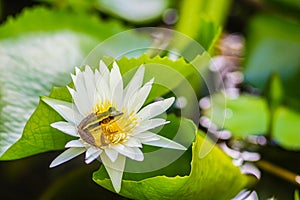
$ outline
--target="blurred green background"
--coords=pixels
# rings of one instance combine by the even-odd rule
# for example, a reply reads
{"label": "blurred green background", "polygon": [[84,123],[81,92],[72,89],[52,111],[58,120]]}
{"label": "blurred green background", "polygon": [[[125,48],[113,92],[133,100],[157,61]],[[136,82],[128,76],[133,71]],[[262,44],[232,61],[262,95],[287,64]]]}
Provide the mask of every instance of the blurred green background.
{"label": "blurred green background", "polygon": [[[8,22],[11,17],[17,17],[26,9],[41,6],[55,10],[67,10],[72,17],[83,14],[96,16],[104,21],[115,20],[109,31],[105,32],[105,36],[97,36],[97,30],[93,30],[92,25],[88,25],[81,30],[74,25],[71,29],[79,32],[80,46],[83,52],[89,52],[94,44],[101,41],[117,32],[130,28],[147,26],[172,28],[186,34],[201,43],[207,51],[216,56],[221,55],[230,61],[238,59],[233,65],[237,65],[231,72],[241,72],[245,81],[233,86],[241,92],[259,99],[244,97],[228,103],[229,108],[233,113],[233,117],[225,121],[225,129],[232,132],[233,138],[226,141],[229,145],[237,140],[244,145],[237,149],[241,151],[245,149],[260,153],[262,159],[296,174],[300,174],[300,92],[299,88],[300,76],[300,3],[296,0],[243,0],[225,1],[215,0],[208,3],[204,0],[172,1],[168,0],[142,1],[133,0],[123,1],[93,0],[89,1],[77,0],[46,0],[34,1],[28,0],[18,1],[0,0],[0,22],[4,28],[0,29],[1,39],[11,38],[12,42],[20,30],[24,32],[31,30],[31,23],[24,24],[25,27],[12,26],[5,30],[4,24]],[[1,199],[96,199],[125,199],[96,185],[91,178],[92,173],[99,167],[100,163],[96,163],[83,167],[83,157],[77,158],[54,170],[48,167],[51,162],[60,152],[49,152],[15,161],[0,161],[1,193]],[[299,189],[299,184],[293,183],[273,174],[268,170],[261,168],[262,175],[261,179],[256,186],[252,189],[257,192],[259,199],[265,199],[273,197],[277,199],[294,199],[294,191]],[[244,39],[241,53],[230,52],[230,48],[220,42],[225,36],[235,34]],[[264,135],[267,141],[265,145],[250,144],[246,138],[250,135]],[[83,38],[80,34],[86,34],[92,37]],[[10,81],[14,77],[9,77],[1,82]],[[0,62],[1,71],[5,67]],[[204,91],[200,97],[208,95]],[[44,30],[53,30],[50,26]],[[237,41],[232,41],[231,45],[235,45]]]}

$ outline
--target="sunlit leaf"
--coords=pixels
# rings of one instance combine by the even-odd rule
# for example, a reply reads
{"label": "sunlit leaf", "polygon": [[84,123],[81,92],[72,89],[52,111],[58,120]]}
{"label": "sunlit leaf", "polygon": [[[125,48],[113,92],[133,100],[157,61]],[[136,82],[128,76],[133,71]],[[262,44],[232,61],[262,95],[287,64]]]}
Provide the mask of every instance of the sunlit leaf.
{"label": "sunlit leaf", "polygon": [[210,52],[212,50],[213,46],[221,33],[221,28],[225,22],[231,4],[231,0],[216,0],[212,1],[198,0],[187,0],[181,2],[181,6],[179,12],[179,20],[176,26],[176,30],[191,37],[201,44],[206,50]]}
{"label": "sunlit leaf", "polygon": [[300,200],[299,191],[297,190],[295,190],[294,195],[294,200]]}
{"label": "sunlit leaf", "polygon": [[[217,125],[220,129],[224,128],[230,131],[234,137],[244,137],[252,135],[267,135],[280,146],[289,150],[300,150],[300,136],[299,132],[300,128],[300,116],[299,112],[291,110],[290,108],[279,105],[275,106],[271,116],[270,115],[270,111],[264,98],[250,95],[242,95],[235,99],[226,99],[226,105],[224,108],[224,100],[220,95],[222,94],[216,94],[212,96],[211,107],[204,110],[204,115],[212,119],[212,122]],[[214,118],[211,118],[212,111],[213,109]],[[272,119],[272,126],[271,123],[270,116]]]}
{"label": "sunlit leaf", "polygon": [[289,105],[299,109],[300,90],[297,87],[299,81],[300,71],[300,26],[298,22],[285,20],[271,16],[260,15],[253,18],[250,24],[247,43],[247,52],[248,52],[245,64],[245,77],[246,81],[261,89],[265,87],[270,75],[274,73],[278,74],[282,82],[285,100],[288,101]]}
{"label": "sunlit leaf", "polygon": [[169,5],[170,4],[169,0],[153,0],[149,1],[129,0],[125,1],[119,0],[98,0],[97,5],[96,3],[96,8],[104,12],[120,17],[124,19],[132,22],[139,23],[150,21],[159,17],[161,17],[164,11]]}
{"label": "sunlit leaf", "polygon": [[[49,94],[50,87],[64,85],[70,81],[69,73],[72,72],[74,67],[80,65],[86,55],[93,47],[106,38],[125,29],[115,22],[101,22],[97,17],[81,14],[74,14],[63,11],[48,10],[44,8],[36,8],[24,11],[17,19],[10,19],[0,27],[0,64],[1,62],[0,87],[1,93],[0,100],[1,115],[0,126],[0,156],[14,143],[20,138],[27,120],[33,112],[39,101],[39,96]],[[48,129],[44,127],[40,127],[37,129],[47,131]],[[45,140],[45,145],[50,141]],[[47,117],[46,114],[39,117]],[[39,141],[31,141],[32,144]],[[37,123],[34,127],[40,123]],[[24,149],[24,155],[26,150]]]}
{"label": "sunlit leaf", "polygon": [[273,115],[274,113],[274,112],[282,103],[284,96],[284,94],[281,81],[278,75],[279,74],[272,74],[269,82],[266,89],[265,90],[266,96],[269,106],[270,111]]}
{"label": "sunlit leaf", "polygon": [[[229,199],[234,197],[241,189],[246,187],[249,182],[247,176],[241,174],[240,170],[232,164],[231,159],[227,156],[216,146],[211,150],[207,156],[203,158],[199,158],[199,153],[204,140],[202,131],[197,134],[196,141],[193,143],[192,152],[185,153],[180,159],[163,169],[153,172],[150,174],[141,174],[125,173],[120,194],[125,197],[135,199],[175,199],[196,199]],[[100,185],[112,191],[114,191],[104,167],[101,167],[93,176],[94,181]],[[196,128],[191,121],[184,119],[182,120],[180,134],[190,135],[196,133]],[[172,135],[174,130],[175,129],[166,127],[162,131]],[[189,161],[192,155],[191,168],[185,166],[189,164]],[[175,123],[179,119],[171,118],[171,123]],[[181,161],[185,158],[185,162]],[[136,163],[137,167],[140,164]]]}
{"label": "sunlit leaf", "polygon": [[[47,151],[54,150],[64,149],[64,146],[71,138],[53,128],[49,125],[54,122],[62,119],[58,113],[48,106],[42,101],[40,101],[39,105],[25,126],[21,139],[9,148],[1,158],[3,160],[9,160],[16,159]],[[124,57],[117,62],[124,77],[126,84],[133,75],[138,67],[143,64],[146,66],[144,82],[149,80],[153,77],[155,77],[155,82],[149,97],[148,102],[153,100],[168,93],[177,87],[182,81],[186,81],[186,77],[191,77],[196,72],[192,65],[188,64],[182,59],[175,61],[173,61],[165,57],[163,58],[159,57],[151,58],[146,55],[144,55],[139,58],[133,58],[129,59]],[[71,102],[72,100],[66,87],[52,89],[50,96],[51,97]],[[179,92],[178,96],[184,96],[194,92],[193,88],[191,87]],[[108,65],[112,64],[112,58],[105,58]],[[166,74],[173,75],[171,76],[166,76]]]}
{"label": "sunlit leaf", "polygon": [[205,116],[211,117],[213,114],[213,123],[217,125],[219,128],[223,128],[227,129],[232,132],[233,135],[239,137],[244,137],[248,135],[255,135],[266,134],[268,128],[269,118],[269,113],[266,101],[262,98],[254,96],[248,95],[242,95],[234,99],[226,98],[226,105],[224,108],[224,97],[220,94],[215,94],[212,98],[211,107],[205,110],[204,109]]}
{"label": "sunlit leaf", "polygon": [[300,128],[300,115],[299,113],[287,108],[283,107],[280,107],[276,112],[274,117],[272,138],[281,146],[287,149],[292,150],[300,150],[300,136],[299,132]]}
{"label": "sunlit leaf", "polygon": [[168,7],[170,4],[170,0],[153,0],[149,1],[131,0],[121,1],[123,0],[88,0],[90,1],[82,0],[67,0],[63,1],[59,0],[38,0],[38,1],[50,3],[54,6],[64,8],[71,8],[76,11],[81,12],[88,12],[94,9],[96,9],[104,13],[135,23],[139,24],[147,22],[151,22],[158,19],[162,17],[163,13]]}

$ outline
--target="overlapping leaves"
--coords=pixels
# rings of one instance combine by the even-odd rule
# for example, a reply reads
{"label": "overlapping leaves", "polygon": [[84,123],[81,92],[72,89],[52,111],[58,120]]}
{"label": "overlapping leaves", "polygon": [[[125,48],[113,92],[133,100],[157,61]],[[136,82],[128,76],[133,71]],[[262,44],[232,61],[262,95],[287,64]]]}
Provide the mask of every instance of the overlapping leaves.
{"label": "overlapping leaves", "polygon": [[[9,148],[2,157],[3,160],[7,160],[16,159],[39,153],[52,150],[64,149],[65,143],[70,140],[70,138],[50,127],[50,124],[62,118],[53,110],[40,101],[39,105],[25,126],[21,139]],[[164,76],[156,76],[156,83],[159,79],[163,79],[168,88],[159,85],[155,85],[148,99],[148,101],[154,100],[154,98],[161,96],[169,92],[180,84],[180,80],[185,80],[182,78],[190,76],[196,72],[192,65],[188,64],[182,59],[176,61],[172,61],[167,58],[159,58],[161,57],[149,58],[146,54],[137,59],[133,58],[132,59],[122,58],[121,60],[117,61],[120,67],[121,73],[128,79],[141,64],[145,64],[146,70],[145,82],[146,81],[154,76],[146,72],[151,71],[157,71],[158,68],[164,66],[171,72],[173,71],[180,79],[176,79],[179,81],[174,82],[174,76],[167,77],[162,74]],[[60,88],[54,88],[49,97],[60,99],[66,101],[72,101],[68,91],[67,91],[65,87]],[[110,58],[106,58],[107,65],[112,64]]]}
{"label": "overlapping leaves", "polygon": [[[125,173],[120,194],[125,197],[137,199],[175,199],[173,198],[182,199],[229,199],[233,197],[243,188],[248,186],[250,178],[241,174],[240,170],[232,164],[231,159],[227,156],[216,146],[211,150],[207,156],[203,158],[199,158],[199,154],[204,141],[202,132],[197,133],[197,129],[191,121],[184,119],[181,120],[173,116],[168,119],[173,122],[172,129],[170,126],[166,126],[161,132],[163,133],[174,134],[174,127],[178,126],[181,123],[177,134],[183,134],[187,136],[196,134],[196,140],[193,144],[191,149],[175,162],[164,168],[150,173],[139,174],[129,173]],[[95,172],[93,178],[96,183],[112,191],[113,191],[113,188],[104,167],[100,167],[99,171]]]}
{"label": "overlapping leaves", "polygon": [[[0,116],[0,151],[1,159],[14,159],[2,154],[20,138],[24,127],[27,121],[37,105],[39,100],[39,96],[48,94],[52,86],[60,86],[64,85],[70,81],[69,74],[73,69],[74,66],[80,65],[83,59],[90,50],[101,41],[114,34],[124,30],[117,22],[102,22],[96,17],[83,14],[78,14],[70,13],[66,11],[50,10],[43,8],[34,8],[36,9],[26,10],[16,19],[9,19],[5,24],[0,27],[0,58],[1,68],[0,81],[0,107],[1,111]],[[44,130],[48,128],[38,126],[38,129]],[[37,128],[34,124],[31,129]],[[45,140],[45,145],[50,141]],[[38,141],[30,141],[34,143]]]}

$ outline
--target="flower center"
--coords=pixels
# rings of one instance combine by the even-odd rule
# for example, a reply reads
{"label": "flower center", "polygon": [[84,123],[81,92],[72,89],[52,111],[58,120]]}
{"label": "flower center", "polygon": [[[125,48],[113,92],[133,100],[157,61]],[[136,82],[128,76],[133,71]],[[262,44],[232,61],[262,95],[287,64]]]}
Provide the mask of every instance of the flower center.
{"label": "flower center", "polygon": [[124,114],[122,112],[118,111],[113,107],[109,107],[108,111],[103,112],[99,112],[100,109],[84,118],[78,126],[78,132],[81,138],[86,142],[94,146],[99,147],[103,147],[109,144],[117,144],[126,141],[128,136],[127,131],[125,131],[119,126],[123,124],[118,122]]}

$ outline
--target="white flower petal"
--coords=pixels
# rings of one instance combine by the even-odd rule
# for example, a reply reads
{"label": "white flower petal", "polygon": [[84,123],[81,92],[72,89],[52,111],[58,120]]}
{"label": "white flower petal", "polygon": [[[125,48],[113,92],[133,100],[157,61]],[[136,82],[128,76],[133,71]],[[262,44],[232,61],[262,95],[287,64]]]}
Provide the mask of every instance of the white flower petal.
{"label": "white flower petal", "polygon": [[107,155],[112,162],[115,162],[118,156],[118,152],[111,148],[105,148],[104,150]]}
{"label": "white flower petal", "polygon": [[71,75],[70,73],[74,86],[76,83],[76,75],[75,75],[71,73]]}
{"label": "white flower petal", "polygon": [[50,168],[54,167],[68,161],[77,156],[83,153],[84,151],[85,153],[86,148],[69,148],[53,160],[51,164],[50,163]]}
{"label": "white flower petal", "polygon": [[154,79],[152,79],[148,82],[141,88],[136,92],[133,94],[132,98],[128,101],[127,106],[127,107],[129,111],[133,111],[137,112],[142,106],[146,100],[151,90]]}
{"label": "white flower petal", "polygon": [[142,146],[141,142],[138,138],[132,137],[131,136],[128,140],[128,141],[125,142],[125,145],[129,147],[137,147],[141,148]]}
{"label": "white flower petal", "polygon": [[[75,104],[75,107],[74,105],[73,108],[74,109],[78,112],[76,113],[80,113],[78,110],[77,106],[76,105],[77,104],[83,104],[79,102],[76,103],[75,101],[75,97],[76,99],[78,95],[76,91],[68,86],[67,85],[67,89],[69,90],[69,94],[70,93]],[[80,119],[78,123],[80,123],[83,117],[81,117],[87,115],[85,114],[80,115],[82,114],[78,115],[80,116]],[[76,94],[76,98],[75,96]]]}
{"label": "white flower petal", "polygon": [[87,157],[85,159],[85,163],[88,164],[89,164],[93,161],[99,157],[102,152],[101,148],[100,150],[99,148],[98,151],[94,152]]}
{"label": "white flower petal", "polygon": [[111,147],[113,148],[121,154],[129,158],[134,160],[141,161],[144,159],[143,153],[141,152],[139,148],[133,147],[128,147],[124,145],[120,144],[118,144]]}
{"label": "white flower petal", "polygon": [[62,121],[57,122],[53,123],[52,122],[51,127],[52,127],[61,131],[69,135],[73,136],[78,137],[77,129],[75,125],[71,123]]}
{"label": "white flower petal", "polygon": [[85,163],[88,164],[89,164],[95,160],[99,157],[101,153],[99,152],[97,152],[85,160]]}
{"label": "white flower petal", "polygon": [[[103,79],[105,81],[108,86],[109,86],[110,74],[108,67],[107,67],[103,61],[100,61],[99,67],[100,73],[99,72],[101,79]],[[95,82],[97,83],[97,82],[99,79]]]}
{"label": "white flower petal", "polygon": [[134,155],[135,155],[134,160],[141,161],[145,160],[144,159],[144,156],[142,150],[141,152],[140,148],[130,148],[135,152]]}
{"label": "white flower petal", "polygon": [[111,97],[114,101],[116,103],[117,107],[121,108],[123,99],[123,82],[121,74],[118,66],[116,62],[114,62],[113,65],[113,67],[110,74],[110,83]]}
{"label": "white flower petal", "polygon": [[88,158],[95,153],[99,151],[101,151],[101,149],[93,146],[90,146],[87,150],[85,154],[85,158],[87,159]]}
{"label": "white flower petal", "polygon": [[87,93],[78,93],[76,90],[73,96],[73,99],[77,109],[78,109],[79,113],[83,116],[86,116],[92,112],[92,105],[89,103]]}
{"label": "white flower petal", "polygon": [[76,83],[77,85],[77,78],[76,74],[80,73],[81,72],[79,68],[77,67],[75,67],[75,74],[71,74],[71,77],[75,87]]}
{"label": "white flower petal", "polygon": [[84,116],[85,116],[91,113],[93,109],[93,108],[95,89],[89,90],[86,85],[85,79],[84,75],[85,77],[86,72],[80,72],[76,74],[76,79],[75,90],[77,91],[73,92],[73,97],[72,95],[75,104],[79,112]]}
{"label": "white flower petal", "polygon": [[76,147],[85,147],[85,145],[80,141],[82,140],[71,140],[73,141],[69,141],[65,146],[65,148]]}
{"label": "white flower petal", "polygon": [[153,118],[155,119],[151,119],[144,121],[142,121],[133,131],[134,135],[144,132],[148,130],[150,130],[165,124],[166,124],[170,122],[165,120],[166,119],[158,118]]}
{"label": "white flower petal", "polygon": [[100,61],[99,65],[100,71],[101,74],[109,73],[109,71],[105,63],[101,60]]}
{"label": "white flower petal", "polygon": [[46,103],[62,116],[65,120],[69,122],[74,122],[72,123],[76,124],[78,119],[76,119],[79,114],[80,113],[76,113],[76,110],[72,108],[75,106],[71,103],[55,99],[54,99],[47,97],[42,97],[42,100]]}
{"label": "white flower petal", "polygon": [[94,74],[90,67],[87,65],[85,68],[85,70],[83,74],[84,76],[85,85],[89,100],[90,100],[92,106],[93,105],[95,104],[96,88],[94,76]]}
{"label": "white flower petal", "polygon": [[104,102],[110,100],[111,100],[111,93],[109,89],[109,78],[105,76],[109,76],[109,74],[101,74],[97,81],[96,81],[97,97],[99,102]]}
{"label": "white flower petal", "polygon": [[73,97],[76,91],[72,88],[71,88],[68,86],[66,86],[68,90],[72,97],[73,100]]}
{"label": "white flower petal", "polygon": [[137,70],[135,74],[131,80],[126,87],[124,91],[124,99],[123,103],[124,105],[128,105],[129,98],[130,100],[135,92],[136,93],[138,90],[142,85],[143,80],[144,76],[145,68],[142,64]]}
{"label": "white flower petal", "polygon": [[137,114],[138,118],[139,118],[142,120],[146,120],[156,116],[159,115],[167,110],[174,102],[175,98],[174,97],[170,97],[172,98],[164,99],[165,100],[155,102],[148,105],[140,110]]}
{"label": "white flower petal", "polygon": [[111,148],[112,148],[118,152],[123,154],[122,155],[125,155],[123,153],[127,150],[126,149],[124,145],[120,144],[115,144],[117,145],[112,145]]}
{"label": "white flower petal", "polygon": [[[98,83],[97,82],[100,78],[101,76],[99,71],[97,70],[99,69],[95,69],[94,78],[95,83]],[[97,85],[98,84],[96,84],[96,85]]]}
{"label": "white flower petal", "polygon": [[182,145],[171,140],[166,138],[159,135],[156,135],[161,139],[154,141],[143,142],[143,144],[147,144],[148,145],[162,147],[166,148],[182,150],[186,150],[186,147],[182,146]]}
{"label": "white flower petal", "polygon": [[75,73],[76,75],[82,72],[81,71],[78,67],[77,67],[75,67]]}
{"label": "white flower petal", "polygon": [[135,136],[138,137],[142,144],[143,143],[152,141],[156,141],[160,139],[157,134],[151,133],[153,132],[145,131],[147,132],[140,133]]}
{"label": "white flower petal", "polygon": [[110,178],[111,178],[112,184],[114,188],[117,193],[120,192],[121,188],[121,184],[123,173],[125,167],[125,163],[126,159],[124,156],[120,155],[118,157],[116,161],[114,162],[111,161],[105,153],[102,153],[100,156],[103,164],[107,171]]}
{"label": "white flower petal", "polygon": [[75,76],[76,82],[74,84],[75,89],[77,93],[86,97],[87,95],[87,93],[85,85],[84,74],[83,76],[84,72],[82,72],[79,70],[77,70],[79,68],[76,68],[76,74]]}

